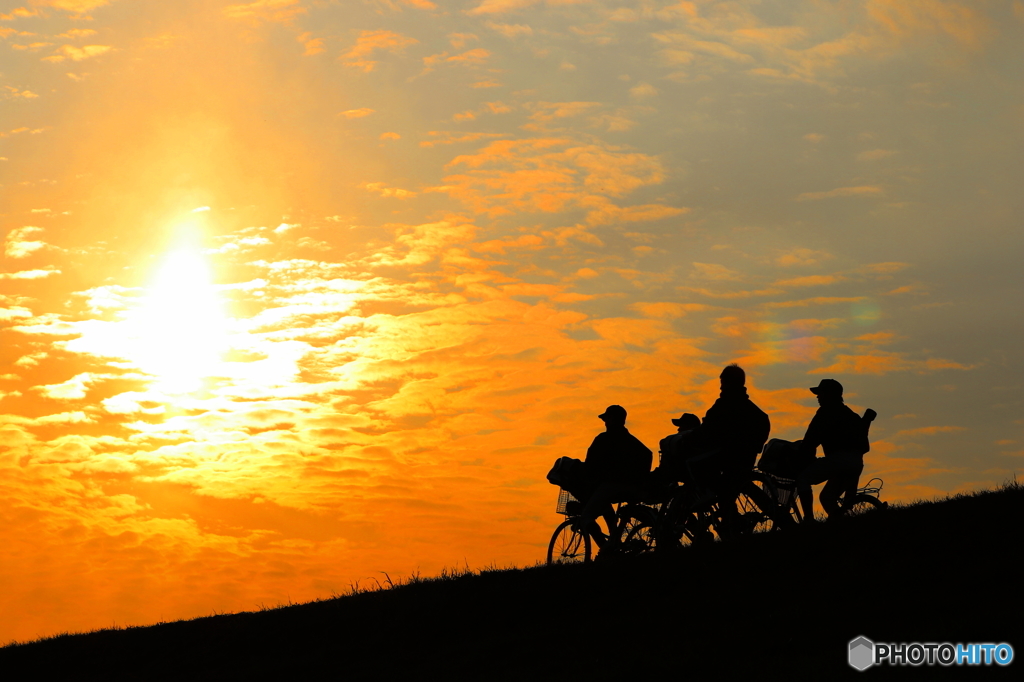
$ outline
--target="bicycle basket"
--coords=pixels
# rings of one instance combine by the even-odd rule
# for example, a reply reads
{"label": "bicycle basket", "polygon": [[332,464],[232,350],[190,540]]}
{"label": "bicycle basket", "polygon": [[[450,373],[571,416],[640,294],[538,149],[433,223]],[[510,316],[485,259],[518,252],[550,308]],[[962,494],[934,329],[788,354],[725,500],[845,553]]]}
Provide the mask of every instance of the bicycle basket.
{"label": "bicycle basket", "polygon": [[772,481],[775,485],[776,497],[776,503],[783,508],[788,507],[791,503],[796,492],[796,480],[776,476],[769,474]]}
{"label": "bicycle basket", "polygon": [[579,514],[582,509],[582,503],[567,490],[560,489],[556,507],[556,513],[569,516]]}

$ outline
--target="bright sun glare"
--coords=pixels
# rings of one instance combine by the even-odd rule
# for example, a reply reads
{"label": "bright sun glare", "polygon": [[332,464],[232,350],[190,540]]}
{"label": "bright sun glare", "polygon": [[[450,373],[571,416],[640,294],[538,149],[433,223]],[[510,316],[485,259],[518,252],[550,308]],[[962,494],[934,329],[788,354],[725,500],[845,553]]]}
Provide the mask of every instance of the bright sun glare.
{"label": "bright sun glare", "polygon": [[212,282],[209,265],[198,248],[182,247],[168,253],[147,291],[143,304],[136,317],[139,330],[137,361],[142,370],[157,377],[156,389],[168,393],[187,393],[200,388],[202,379],[216,374],[226,347],[226,319],[218,292]]}

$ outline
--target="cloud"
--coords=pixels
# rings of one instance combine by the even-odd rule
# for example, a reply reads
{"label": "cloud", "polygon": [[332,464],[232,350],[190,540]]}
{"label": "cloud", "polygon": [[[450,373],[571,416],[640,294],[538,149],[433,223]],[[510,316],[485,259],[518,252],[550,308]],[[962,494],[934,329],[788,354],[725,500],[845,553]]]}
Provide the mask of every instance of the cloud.
{"label": "cloud", "polygon": [[966,427],[952,426],[929,426],[903,430],[899,431],[893,435],[893,438],[904,437],[909,437],[923,435],[934,435],[942,433],[953,433],[967,430]]}
{"label": "cloud", "polygon": [[[0,20],[5,21],[10,21],[23,18],[38,16],[38,10],[34,9],[29,9],[25,7],[19,7],[6,14],[0,14]],[[1,36],[6,37],[6,32]],[[10,29],[11,32],[15,32],[14,29]]]}
{"label": "cloud", "polygon": [[147,414],[156,415],[165,413],[165,407],[163,403],[167,401],[167,397],[157,393],[129,391],[102,400],[101,403],[105,411],[112,414]]}
{"label": "cloud", "polygon": [[403,199],[408,199],[417,196],[416,192],[395,187],[389,187],[384,183],[379,182],[375,183],[363,183],[360,187],[369,191],[377,194],[382,197],[387,197]]}
{"label": "cloud", "polygon": [[438,145],[444,145],[467,142],[473,142],[484,139],[492,139],[509,137],[502,133],[492,133],[476,132],[468,133],[444,131],[430,131],[426,134],[436,139],[422,141],[418,144],[422,147],[432,147]]}
{"label": "cloud", "polygon": [[476,233],[476,227],[470,223],[464,222],[456,215],[445,220],[413,226],[403,225],[395,225],[396,236],[393,246],[383,248],[379,252],[368,258],[368,262],[376,266],[383,265],[412,265],[419,266],[435,260],[444,250],[454,245],[467,243]]}
{"label": "cloud", "polygon": [[875,186],[857,186],[855,187],[842,187],[827,191],[802,193],[797,197],[797,201],[810,201],[837,197],[860,196],[879,196],[884,194],[883,188]]}
{"label": "cloud", "polygon": [[23,307],[13,306],[15,307],[4,307],[0,306],[0,322],[6,322],[19,319],[25,319],[33,317],[33,314],[31,310]]}
{"label": "cloud", "polygon": [[783,253],[775,258],[774,262],[778,265],[785,267],[814,265],[824,260],[828,260],[835,257],[828,252],[815,250],[804,248],[797,248],[788,252]]}
{"label": "cloud", "polygon": [[112,46],[100,45],[87,45],[80,48],[72,45],[62,45],[55,54],[43,58],[43,61],[55,62],[61,62],[68,58],[75,62],[80,61],[105,54],[114,49]]}
{"label": "cloud", "polygon": [[338,115],[348,118],[360,118],[375,113],[374,109],[363,107],[365,108],[354,109],[343,111]]}
{"label": "cloud", "polygon": [[37,391],[46,398],[57,400],[80,400],[86,397],[89,386],[99,380],[89,373],[81,373],[64,382],[59,384],[37,386],[32,389]]}
{"label": "cloud", "polygon": [[792,288],[799,287],[822,286],[844,281],[845,278],[835,275],[815,275],[776,281],[773,286],[790,287]]}
{"label": "cloud", "polygon": [[643,186],[658,184],[664,180],[664,169],[655,157],[635,152],[627,152],[594,144],[576,144],[562,138],[536,138],[524,140],[497,140],[474,154],[460,155],[447,164],[449,169],[463,171],[445,177],[443,186],[435,187],[432,191],[449,193],[479,212],[500,215],[516,212],[540,212],[553,213],[585,209],[598,224],[616,212],[640,220],[676,215],[687,209],[656,206],[636,207],[634,211],[612,207],[609,199],[623,196]]}
{"label": "cloud", "polygon": [[658,90],[653,86],[646,82],[642,82],[629,89],[630,96],[637,99],[643,99],[655,96],[658,94]]}
{"label": "cloud", "polygon": [[883,159],[898,153],[894,150],[876,149],[858,153],[856,159],[862,161],[870,161]]}
{"label": "cloud", "polygon": [[742,273],[732,270],[720,264],[692,262],[693,269],[690,274],[691,279],[714,281],[738,281],[743,279]]}
{"label": "cloud", "polygon": [[312,38],[312,32],[304,32],[296,37],[297,41],[303,44],[305,49],[303,55],[306,56],[311,56],[325,52],[324,41],[322,38]]}
{"label": "cloud", "polygon": [[[667,302],[638,302],[630,304],[630,308],[636,310],[646,317],[657,318],[680,318],[691,312],[706,310],[708,307],[702,304]],[[598,275],[595,272],[593,276]]]}
{"label": "cloud", "polygon": [[896,36],[907,39],[925,35],[944,35],[963,45],[976,48],[995,32],[989,20],[978,7],[947,0],[867,0],[865,9],[872,20]]}
{"label": "cloud", "polygon": [[924,373],[945,369],[970,370],[972,366],[938,358],[931,358],[924,360],[913,360],[903,353],[873,350],[858,354],[836,354],[833,364],[811,370],[811,374],[866,374],[883,375],[900,371],[913,371]]}
{"label": "cloud", "polygon": [[604,198],[590,198],[581,201],[580,205],[589,209],[586,220],[589,225],[600,225],[616,223],[645,222],[665,219],[687,213],[691,209],[658,204],[651,204],[621,207]]}
{"label": "cloud", "polygon": [[40,6],[49,7],[62,10],[71,13],[81,14],[109,4],[110,0],[32,0],[32,4]]}
{"label": "cloud", "polygon": [[446,57],[444,61],[451,63],[472,64],[477,65],[485,63],[489,59],[491,55],[490,51],[482,48],[475,48],[459,54]]}
{"label": "cloud", "polygon": [[484,22],[484,25],[510,39],[522,36],[529,36],[533,35],[533,30],[531,26],[524,24],[504,24],[488,20]]}
{"label": "cloud", "polygon": [[58,35],[57,38],[79,38],[97,34],[97,31],[90,29],[71,29],[62,34]]}
{"label": "cloud", "polygon": [[6,238],[4,252],[7,257],[17,259],[25,258],[49,246],[46,242],[34,239],[30,239],[31,235],[36,235],[45,231],[41,228],[33,226],[26,226],[21,228],[17,228],[9,232]]}
{"label": "cloud", "polygon": [[[34,99],[39,97],[39,95],[28,90],[20,90],[12,86],[3,86],[8,91],[2,95],[5,97],[19,97],[25,99]],[[38,44],[40,48],[49,44]],[[12,45],[14,48],[20,47]]]}
{"label": "cloud", "polygon": [[262,22],[269,22],[285,24],[290,24],[299,16],[307,13],[306,9],[300,5],[299,0],[256,0],[258,1],[246,4],[231,5],[223,9],[223,15],[230,19],[244,20],[257,25]]}
{"label": "cloud", "polygon": [[35,269],[37,270],[22,271],[7,273],[0,273],[0,279],[21,280],[28,280],[41,279],[61,274],[60,269]]}
{"label": "cloud", "polygon": [[897,262],[887,262],[875,263],[863,266],[862,270],[866,272],[878,274],[891,274],[905,269],[911,267],[911,264],[903,262]]}
{"label": "cloud", "polygon": [[387,30],[362,30],[355,44],[346,52],[341,55],[342,61],[347,65],[368,72],[372,71],[378,62],[368,59],[378,51],[383,51],[391,53],[398,53],[408,46],[420,42],[415,39]]}
{"label": "cloud", "polygon": [[531,6],[544,0],[483,0],[478,6],[467,11],[467,14],[474,15],[504,13]]}
{"label": "cloud", "polygon": [[542,122],[548,122],[580,116],[602,106],[599,102],[582,101],[562,102],[546,102],[542,101],[530,105],[535,111],[530,117],[531,121]]}

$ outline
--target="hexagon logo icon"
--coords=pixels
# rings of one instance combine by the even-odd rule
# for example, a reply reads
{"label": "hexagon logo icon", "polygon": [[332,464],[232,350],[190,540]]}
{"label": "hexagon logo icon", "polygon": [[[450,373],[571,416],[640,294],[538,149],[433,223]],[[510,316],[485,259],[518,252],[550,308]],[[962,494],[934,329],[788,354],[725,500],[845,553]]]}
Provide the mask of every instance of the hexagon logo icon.
{"label": "hexagon logo icon", "polygon": [[850,666],[860,671],[865,670],[873,664],[874,647],[874,643],[863,636],[861,636],[849,642],[849,656],[848,661]]}

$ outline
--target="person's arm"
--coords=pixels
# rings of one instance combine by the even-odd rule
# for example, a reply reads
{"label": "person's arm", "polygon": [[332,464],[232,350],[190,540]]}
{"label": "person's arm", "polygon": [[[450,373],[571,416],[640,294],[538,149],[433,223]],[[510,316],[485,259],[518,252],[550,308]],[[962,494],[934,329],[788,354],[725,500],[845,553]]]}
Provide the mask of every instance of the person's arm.
{"label": "person's arm", "polygon": [[597,435],[588,449],[585,461],[587,465],[587,475],[596,478],[601,476],[607,466],[607,458],[606,454],[607,446],[607,432],[602,432]]}
{"label": "person's arm", "polygon": [[634,436],[635,445],[637,454],[638,468],[643,474],[650,473],[653,462],[653,454],[651,450],[638,439]]}
{"label": "person's arm", "polygon": [[805,454],[811,457],[816,456],[817,448],[822,442],[824,420],[820,407],[812,419],[802,440],[802,448]]}

